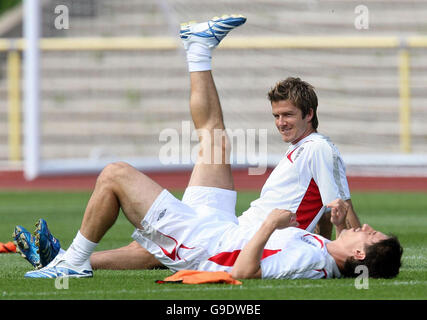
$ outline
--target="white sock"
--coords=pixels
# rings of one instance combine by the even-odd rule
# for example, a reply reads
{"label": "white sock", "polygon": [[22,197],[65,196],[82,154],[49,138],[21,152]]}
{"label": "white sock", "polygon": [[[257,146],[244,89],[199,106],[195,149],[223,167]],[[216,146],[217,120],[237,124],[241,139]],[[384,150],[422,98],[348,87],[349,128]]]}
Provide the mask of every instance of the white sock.
{"label": "white sock", "polygon": [[98,244],[86,239],[78,230],[78,232],[71,245],[64,254],[63,258],[68,262],[76,266],[82,265],[86,261],[87,261],[97,245]]}
{"label": "white sock", "polygon": [[187,51],[187,59],[189,72],[204,71],[211,70],[211,49],[207,46],[200,43],[194,42],[190,44],[190,45]]}

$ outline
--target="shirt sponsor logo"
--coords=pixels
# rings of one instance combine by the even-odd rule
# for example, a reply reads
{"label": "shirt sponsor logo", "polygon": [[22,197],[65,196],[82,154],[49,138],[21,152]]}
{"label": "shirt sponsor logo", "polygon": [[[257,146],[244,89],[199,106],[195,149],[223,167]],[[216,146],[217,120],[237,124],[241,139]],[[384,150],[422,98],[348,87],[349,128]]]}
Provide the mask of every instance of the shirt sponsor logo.
{"label": "shirt sponsor logo", "polygon": [[157,221],[158,221],[163,218],[167,210],[168,209],[163,209],[165,210],[161,211],[158,217]]}
{"label": "shirt sponsor logo", "polygon": [[[322,240],[316,236],[311,234],[305,234],[305,235],[301,237],[301,240],[313,246],[318,247],[320,243],[320,248],[323,248],[324,246],[324,244]],[[315,241],[313,240],[317,240],[317,242]]]}

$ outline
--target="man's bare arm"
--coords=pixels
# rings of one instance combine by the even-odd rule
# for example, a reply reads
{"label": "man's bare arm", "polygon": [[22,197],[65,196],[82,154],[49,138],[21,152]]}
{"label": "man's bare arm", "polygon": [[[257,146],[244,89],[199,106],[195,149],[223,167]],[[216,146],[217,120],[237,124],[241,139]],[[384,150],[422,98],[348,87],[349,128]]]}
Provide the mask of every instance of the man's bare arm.
{"label": "man's bare arm", "polygon": [[336,199],[327,205],[327,207],[331,209],[331,218],[330,220],[333,225],[335,225],[336,229],[336,238],[338,238],[341,232],[345,229],[347,229],[347,224],[346,224],[348,212],[350,208],[350,206],[347,201],[344,201],[340,199]]}
{"label": "man's bare arm", "polygon": [[360,220],[359,219],[354,210],[351,199],[349,199],[345,201],[348,205],[348,208],[346,222],[347,228],[360,228],[361,226]]}
{"label": "man's bare arm", "polygon": [[240,253],[234,265],[231,273],[232,277],[237,279],[252,278],[261,278],[261,273],[260,262],[264,248],[272,233],[277,229],[282,229],[291,226],[297,226],[296,215],[287,210],[274,209],[267,217],[260,228],[246,245]]}

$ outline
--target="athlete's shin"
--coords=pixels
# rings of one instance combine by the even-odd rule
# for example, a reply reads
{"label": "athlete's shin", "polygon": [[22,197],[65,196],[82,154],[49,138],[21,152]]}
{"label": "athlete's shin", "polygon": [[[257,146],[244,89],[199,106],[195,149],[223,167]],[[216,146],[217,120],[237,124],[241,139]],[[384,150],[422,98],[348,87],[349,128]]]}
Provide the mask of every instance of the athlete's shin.
{"label": "athlete's shin", "polygon": [[96,243],[100,241],[104,235],[117,219],[119,213],[120,205],[119,200],[115,192],[114,188],[116,173],[118,169],[117,165],[113,164],[107,166],[100,174],[97,180],[94,191],[87,205],[81,226],[80,231],[84,237],[91,241]]}

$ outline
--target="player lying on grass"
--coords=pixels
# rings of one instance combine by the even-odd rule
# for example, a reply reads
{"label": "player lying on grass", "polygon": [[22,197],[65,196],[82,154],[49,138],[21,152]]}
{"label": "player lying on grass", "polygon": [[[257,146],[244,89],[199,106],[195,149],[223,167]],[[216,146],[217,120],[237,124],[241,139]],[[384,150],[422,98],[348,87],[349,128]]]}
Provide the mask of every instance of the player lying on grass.
{"label": "player lying on grass", "polygon": [[[152,205],[133,235],[141,244],[155,254],[156,258],[173,271],[188,269],[195,269],[207,271],[228,271],[235,278],[285,278],[290,279],[305,278],[314,279],[340,277],[356,277],[355,268],[359,265],[367,266],[370,277],[391,278],[397,275],[399,271],[402,249],[396,237],[384,235],[365,224],[359,229],[346,229],[345,220],[349,206],[339,198],[328,205],[332,210],[331,221],[337,228],[337,239],[333,241],[297,228],[296,215],[286,210],[274,209],[260,226],[251,228],[237,225],[235,218],[230,213],[214,210],[221,198],[220,193],[216,200],[207,200],[207,206],[202,215],[175,198],[167,191],[154,184],[160,193]],[[78,234],[71,247],[66,251],[61,250],[48,266],[38,270],[28,272],[25,277],[40,278],[54,278],[59,276],[82,277],[91,277],[92,273],[89,257],[95,244]],[[59,251],[58,241],[50,234],[45,221],[40,219],[36,231],[36,239],[45,238],[44,248],[49,250],[40,250],[40,256],[49,259],[53,256],[47,252]],[[126,164],[117,163],[113,165],[123,169],[136,170]],[[84,216],[86,221],[99,218]],[[131,221],[136,218],[126,215]]]}
{"label": "player lying on grass", "polygon": [[[251,203],[249,208],[239,217],[239,224],[257,224],[263,221],[268,213],[275,208],[284,208],[296,213],[299,228],[320,234],[330,239],[332,231],[329,212],[325,210],[327,204],[337,198],[345,199],[349,206],[347,217],[347,227],[360,228],[360,223],[352,207],[344,165],[338,150],[328,139],[317,132],[318,123],[317,114],[317,97],[311,85],[297,78],[289,78],[278,83],[268,94],[276,126],[284,142],[291,143],[284,157],[273,171],[263,187],[259,198]],[[227,33],[245,20],[230,18],[215,19],[205,23],[182,26],[181,35],[186,50],[191,82],[191,90],[190,109],[195,127],[200,130],[224,130],[222,112],[211,71],[211,51]],[[144,269],[163,266],[150,253],[134,241],[130,245],[116,249],[94,253],[91,257],[92,267],[98,269]],[[213,167],[197,165],[193,173],[189,186],[207,186],[235,190],[229,166],[216,166],[217,180],[204,173]],[[235,201],[236,192],[229,192],[231,201]],[[202,161],[212,160],[207,155]],[[205,174],[209,180],[202,181]],[[228,153],[224,156],[228,160]]]}
{"label": "player lying on grass", "polygon": [[[237,219],[235,213],[236,194],[229,164],[229,146],[224,126],[221,108],[210,68],[210,52],[229,31],[245,22],[244,17],[222,17],[206,23],[183,27],[181,34],[187,52],[191,85],[190,110],[195,127],[198,131],[201,149],[182,201],[176,199],[152,180],[125,163],[118,163],[107,166],[100,175],[86,210],[80,230],[67,252],[59,255],[46,267],[40,270],[27,273],[27,277],[55,277],[66,272],[71,276],[82,277],[92,275],[91,263],[96,266],[95,257],[104,262],[119,257],[123,261],[122,268],[134,268],[138,261],[144,260],[142,268],[163,264],[173,270],[192,268],[203,270],[233,270],[233,275],[245,277],[261,277],[260,268],[256,273],[244,274],[238,268],[250,253],[254,252],[258,264],[267,266],[261,276],[269,278],[313,278],[339,276],[339,268],[347,275],[354,275],[346,271],[341,260],[351,256],[349,251],[344,250],[345,239],[355,239],[365,234],[364,242],[359,241],[355,259],[368,263],[364,258],[366,246],[383,239],[381,246],[390,242],[399,247],[397,240],[376,232],[366,225],[362,228],[355,229],[330,244],[326,239],[303,230],[312,230],[323,213],[327,203],[336,209],[343,208],[343,203],[332,201],[337,198],[349,199],[348,188],[338,151],[322,136],[316,133],[314,122],[317,99],[310,86],[298,79],[291,79],[280,84],[270,95],[276,123],[284,141],[292,143],[284,160],[273,172],[262,191],[260,199],[251,203],[250,209]],[[88,260],[96,245],[115,220],[121,207],[132,224],[137,228],[133,235],[137,243],[124,248],[95,254]],[[397,274],[400,264],[400,257],[388,266],[394,271],[373,272],[371,276],[392,276]],[[303,113],[303,106],[296,107],[309,94],[315,104]],[[291,226],[299,222],[299,229],[292,228],[282,229],[290,218],[291,211],[296,212],[296,221],[292,221]],[[23,251],[28,238],[18,226],[14,237],[23,242]],[[345,206],[344,219],[349,211],[354,221],[355,216],[350,203]],[[223,133],[222,139],[213,139],[215,129]],[[384,256],[390,258],[393,250],[385,249]],[[280,178],[288,171],[290,181]],[[345,230],[345,222],[341,221],[338,228]],[[305,203],[307,193],[314,201]],[[383,256],[375,251],[378,245],[372,248],[375,256]],[[292,191],[286,187],[292,183],[296,186]],[[298,185],[298,181],[308,181],[305,186]],[[275,210],[278,206],[292,211]],[[41,255],[43,251],[43,243],[39,243]],[[250,251],[245,245],[258,248]],[[284,93],[293,92],[292,98]],[[219,153],[221,161],[215,162]],[[33,248],[31,242],[26,248]],[[284,196],[292,192],[296,195]]]}

